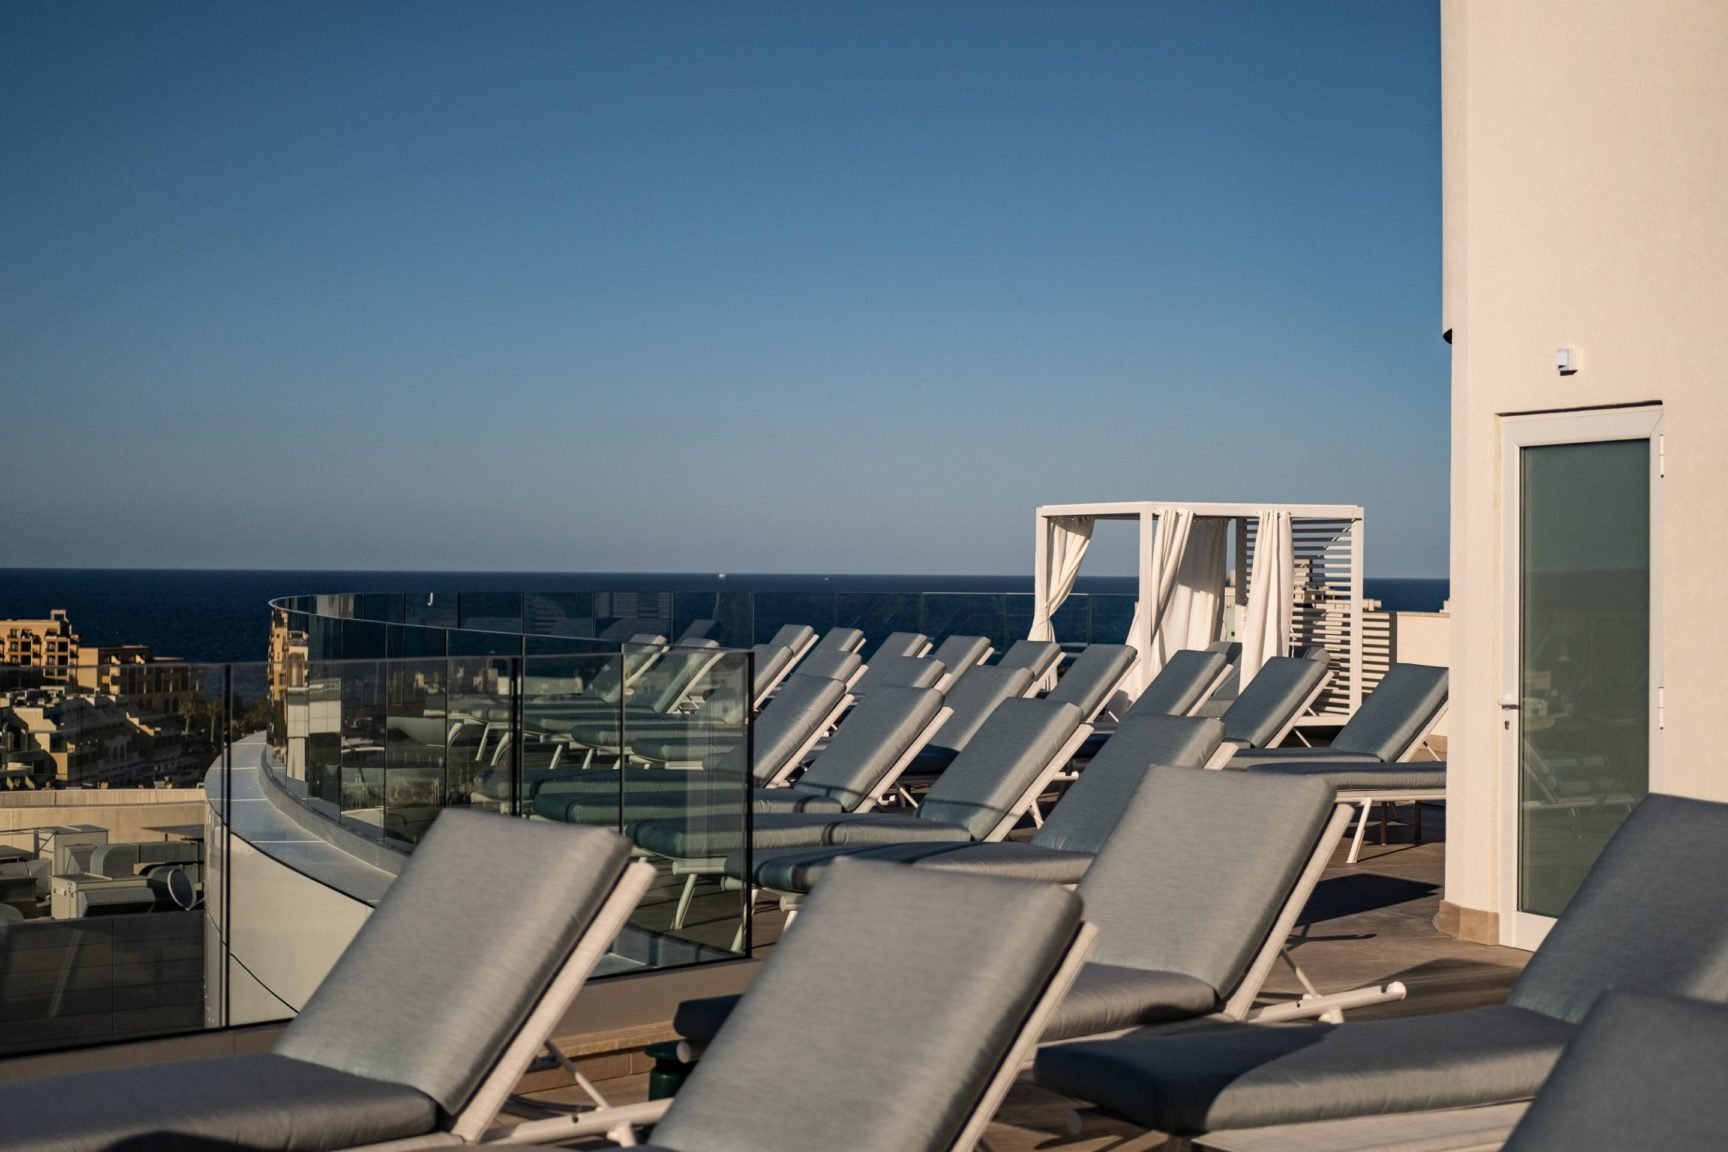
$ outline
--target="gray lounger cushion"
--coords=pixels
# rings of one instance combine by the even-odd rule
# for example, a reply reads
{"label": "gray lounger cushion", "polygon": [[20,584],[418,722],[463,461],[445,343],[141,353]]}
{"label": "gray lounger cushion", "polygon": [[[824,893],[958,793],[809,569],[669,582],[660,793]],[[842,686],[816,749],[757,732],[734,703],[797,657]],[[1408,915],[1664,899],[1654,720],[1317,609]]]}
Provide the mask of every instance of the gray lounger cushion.
{"label": "gray lounger cushion", "polygon": [[1021,842],[980,843],[965,841],[925,841],[864,845],[791,849],[760,853],[756,856],[755,873],[757,883],[776,892],[810,892],[835,860],[848,857],[898,862],[950,872],[963,872],[1063,884],[1077,884],[1093,860],[1092,854],[1045,848]]}
{"label": "gray lounger cushion", "polygon": [[1724,1092],[1724,1069],[1728,1069],[1728,1007],[1694,1001],[1611,992],[1598,1001],[1504,1147],[1506,1152],[1574,1152],[1590,1148],[1702,1149],[1721,1146],[1728,1131],[1728,1093]]}
{"label": "gray lounger cushion", "polygon": [[502,1052],[621,876],[629,856],[629,844],[613,833],[454,808],[440,815],[378,907],[274,1047],[278,1055],[416,1088],[452,1114],[460,1109]]}
{"label": "gray lounger cushion", "polygon": [[1183,650],[1173,654],[1128,710],[1128,716],[1150,714],[1185,717],[1191,713],[1228,664],[1222,652]]}
{"label": "gray lounger cushion", "polygon": [[[1093,962],[1181,974],[1204,982],[1224,998],[1237,986],[1314,851],[1334,808],[1333,790],[1322,782],[1302,779],[1271,779],[1154,765],[1126,805],[1109,839],[1079,886],[1090,918],[1100,925],[1100,941]],[[1230,828],[1254,827],[1252,838],[1231,837]]]}
{"label": "gray lounger cushion", "polygon": [[1276,657],[1268,659],[1223,715],[1226,727],[1225,739],[1244,743],[1255,748],[1261,747],[1277,736],[1326,675],[1328,669],[1320,662],[1301,658]]}
{"label": "gray lounger cushion", "polygon": [[[754,762],[751,773],[760,782],[766,782],[804,745],[834,710],[846,693],[844,684],[838,681],[803,675],[790,678],[756,719],[753,737]],[[711,758],[705,763],[709,769],[741,777],[745,771],[746,750],[740,745],[725,753]]]}
{"label": "gray lounger cushion", "polygon": [[864,633],[855,628],[845,627],[836,627],[828,630],[817,643],[811,655],[819,653],[856,653],[862,646],[865,640]]}
{"label": "gray lounger cushion", "polygon": [[1110,644],[1089,644],[1066,668],[1056,686],[1047,695],[1046,699],[1073,704],[1080,708],[1083,720],[1089,720],[1103,707],[1137,657],[1136,649],[1128,645]]}
{"label": "gray lounger cushion", "polygon": [[1188,1134],[1363,1115],[1482,1105],[1527,1099],[1540,1087],[1574,1027],[1527,1010],[1499,1006],[1425,1016],[1289,1027],[1243,1026],[1183,1036],[1135,1035],[1116,1040],[1078,1042],[1046,1048],[1036,1057],[1035,1078],[1051,1090],[1093,1103],[1136,1124],[1163,1132]]}
{"label": "gray lounger cushion", "polygon": [[1387,761],[1397,760],[1447,703],[1448,672],[1446,668],[1400,662],[1392,666],[1332,741],[1332,747],[1340,751],[1362,753]]}
{"label": "gray lounger cushion", "polygon": [[1081,905],[1063,888],[981,877],[922,874],[888,864],[845,861],[807,904],[796,929],[782,940],[653,1133],[658,1145],[681,1152],[800,1152],[828,1148],[876,1148],[907,1152],[945,1152],[955,1140],[1078,929]]}
{"label": "gray lounger cushion", "polygon": [[891,685],[922,687],[933,687],[946,671],[946,667],[939,661],[929,658],[876,656],[872,659],[851,691],[860,698],[878,686]]}
{"label": "gray lounger cushion", "polygon": [[854,652],[835,650],[817,650],[809,654],[794,670],[793,675],[804,675],[830,678],[844,683],[849,681],[862,665],[860,657]]}
{"label": "gray lounger cushion", "polygon": [[753,661],[753,693],[757,696],[761,695],[793,658],[793,649],[784,646],[759,644],[752,647]]}
{"label": "gray lounger cushion", "polygon": [[1034,677],[1040,677],[1058,662],[1061,655],[1061,645],[1053,641],[1034,641],[1027,638],[1015,641],[997,660],[995,666],[999,668],[1023,668],[1033,673]]}
{"label": "gray lounger cushion", "polygon": [[1276,775],[1312,777],[1323,780],[1339,791],[1368,790],[1439,790],[1446,786],[1446,766],[1445,762],[1431,761],[1385,764],[1378,762],[1355,763],[1305,759],[1301,760],[1247,765],[1250,771]]}
{"label": "gray lounger cushion", "polygon": [[1221,742],[1223,722],[1209,718],[1145,715],[1126,718],[1063,796],[1034,836],[1034,843],[1045,847],[1090,853],[1099,852],[1150,766],[1158,764],[1184,768],[1201,768]]}
{"label": "gray lounger cushion", "polygon": [[1217,991],[1206,982],[1178,973],[1090,962],[1083,966],[1078,978],[1047,1025],[1041,1040],[1049,1042],[1172,1021],[1202,1017],[1212,1013],[1218,1006]]}
{"label": "gray lounger cushion", "polygon": [[987,638],[980,636],[951,635],[935,648],[930,657],[941,662],[946,670],[954,673],[957,679],[962,677],[990,652],[992,645]]}
{"label": "gray lounger cushion", "polygon": [[434,1131],[439,1121],[436,1103],[416,1090],[273,1054],[254,1054],[175,1063],[161,1063],[48,1078],[0,1082],[1,1143],[14,1152],[168,1152],[204,1148],[268,1148],[315,1152],[423,1135]]}
{"label": "gray lounger cushion", "polygon": [[768,642],[768,646],[785,648],[795,654],[814,640],[816,635],[814,629],[807,625],[799,624],[788,624],[780,627]]}
{"label": "gray lounger cushion", "polygon": [[1719,882],[1728,872],[1728,805],[1653,793],[1642,800],[1604,847],[1579,889],[1516,981],[1506,1002],[1577,1024],[1607,988],[1728,1002],[1728,884]]}
{"label": "gray lounger cushion", "polygon": [[952,714],[928,745],[917,756],[906,772],[905,779],[927,781],[941,772],[967,744],[1003,700],[1024,696],[1034,678],[1031,670],[1025,668],[984,666],[971,669],[948,694],[945,702],[952,710]]}
{"label": "gray lounger cushion", "polygon": [[1082,722],[1080,710],[1071,704],[1022,698],[1003,700],[929,791],[918,811],[920,819],[964,826],[973,839],[984,839],[1038,778]]}
{"label": "gray lounger cushion", "polygon": [[897,631],[889,634],[870,656],[871,661],[893,657],[919,657],[928,649],[930,643],[929,638],[919,633]]}
{"label": "gray lounger cushion", "polygon": [[[759,853],[772,849],[814,847],[833,844],[875,844],[917,840],[968,841],[966,828],[893,813],[866,813],[804,811],[759,813],[751,820],[753,848]],[[705,859],[731,856],[743,849],[744,822],[738,816],[705,810],[678,817],[665,817],[643,821],[625,830],[632,840],[649,851],[677,859]],[[728,874],[741,875],[741,859],[736,866],[728,865]]]}

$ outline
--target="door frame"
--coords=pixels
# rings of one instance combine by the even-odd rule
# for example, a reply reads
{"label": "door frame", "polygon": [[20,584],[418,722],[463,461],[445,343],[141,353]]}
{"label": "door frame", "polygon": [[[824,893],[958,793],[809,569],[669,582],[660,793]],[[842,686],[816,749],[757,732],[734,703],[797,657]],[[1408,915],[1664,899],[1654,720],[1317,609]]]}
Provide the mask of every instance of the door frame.
{"label": "door frame", "polygon": [[1519,909],[1521,782],[1520,728],[1503,722],[1518,717],[1520,711],[1522,618],[1521,613],[1521,451],[1527,447],[1646,439],[1650,444],[1650,505],[1649,770],[1648,791],[1659,791],[1662,778],[1663,683],[1661,542],[1663,517],[1664,409],[1659,404],[1633,407],[1587,409],[1501,416],[1501,489],[1502,525],[1499,702],[1500,733],[1499,932],[1501,944],[1532,951],[1546,936],[1555,920]]}

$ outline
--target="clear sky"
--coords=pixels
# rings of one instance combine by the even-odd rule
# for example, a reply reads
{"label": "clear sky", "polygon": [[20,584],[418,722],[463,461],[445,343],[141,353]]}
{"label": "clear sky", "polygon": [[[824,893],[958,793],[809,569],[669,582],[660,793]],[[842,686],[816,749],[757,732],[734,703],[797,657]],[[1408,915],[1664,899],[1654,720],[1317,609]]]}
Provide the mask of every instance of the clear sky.
{"label": "clear sky", "polygon": [[[1036,503],[1110,499],[1347,501],[1367,505],[1370,573],[1446,574],[1449,351],[1441,340],[1438,7],[1432,0],[885,3],[41,2],[0,6],[0,565],[1029,573]],[[1129,549],[1101,539],[1087,572],[1130,571]]]}

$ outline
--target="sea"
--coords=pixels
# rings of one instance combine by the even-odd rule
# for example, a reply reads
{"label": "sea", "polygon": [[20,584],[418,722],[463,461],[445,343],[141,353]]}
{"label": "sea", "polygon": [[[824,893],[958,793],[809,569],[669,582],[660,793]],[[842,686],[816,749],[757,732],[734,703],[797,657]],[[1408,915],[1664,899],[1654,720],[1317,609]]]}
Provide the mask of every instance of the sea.
{"label": "sea", "polygon": [[[699,592],[712,591],[782,593],[1032,592],[1031,576],[848,575],[844,574],[449,572],[0,568],[0,619],[45,618],[51,609],[65,609],[84,645],[147,644],[158,654],[201,663],[252,662],[265,658],[271,599],[296,594],[352,592]],[[1444,578],[1364,578],[1364,594],[1391,611],[1439,611],[1447,597],[1450,583]],[[1132,595],[1134,577],[1082,577],[1076,592]]]}

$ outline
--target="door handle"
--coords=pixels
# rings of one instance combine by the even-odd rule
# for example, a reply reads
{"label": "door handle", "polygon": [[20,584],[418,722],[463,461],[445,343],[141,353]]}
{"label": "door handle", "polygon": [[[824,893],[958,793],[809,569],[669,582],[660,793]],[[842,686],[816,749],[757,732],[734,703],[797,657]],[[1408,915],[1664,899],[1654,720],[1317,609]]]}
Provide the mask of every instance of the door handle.
{"label": "door handle", "polygon": [[1504,710],[1509,710],[1513,711],[1520,710],[1521,706],[1521,702],[1517,696],[1508,694],[1501,697],[1500,702],[1500,707]]}

